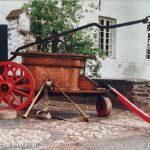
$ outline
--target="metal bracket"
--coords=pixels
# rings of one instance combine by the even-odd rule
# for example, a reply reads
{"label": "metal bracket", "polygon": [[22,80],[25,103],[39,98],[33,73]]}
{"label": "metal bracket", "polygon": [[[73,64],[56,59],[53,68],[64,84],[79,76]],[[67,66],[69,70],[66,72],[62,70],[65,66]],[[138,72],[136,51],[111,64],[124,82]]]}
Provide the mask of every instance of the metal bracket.
{"label": "metal bracket", "polygon": [[147,16],[144,20],[143,18],[143,23],[150,23],[150,16]]}

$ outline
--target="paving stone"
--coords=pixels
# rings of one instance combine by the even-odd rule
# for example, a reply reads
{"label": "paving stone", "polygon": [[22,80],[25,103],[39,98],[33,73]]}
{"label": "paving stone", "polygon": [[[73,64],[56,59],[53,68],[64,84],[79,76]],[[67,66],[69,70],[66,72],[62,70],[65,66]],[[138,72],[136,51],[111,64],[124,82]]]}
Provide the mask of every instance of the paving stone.
{"label": "paving stone", "polygon": [[68,135],[73,135],[74,131],[73,129],[68,129],[67,131]]}
{"label": "paving stone", "polygon": [[101,134],[97,132],[93,132],[93,137],[98,139],[102,138],[102,135]]}
{"label": "paving stone", "polygon": [[144,133],[150,135],[150,127],[148,123],[144,122],[140,119],[134,115],[127,111],[117,110],[113,110],[113,111],[112,115],[108,118],[101,118],[93,117],[91,122],[86,123],[88,122],[79,122],[59,120],[54,119],[47,121],[43,120],[31,119],[26,120],[18,119],[11,120],[10,123],[8,120],[4,121],[4,120],[0,122],[0,145],[17,144],[27,143],[34,144],[40,144],[38,149],[52,149],[60,145],[60,149],[62,144],[72,144],[79,143],[83,141],[89,141],[89,142],[93,139],[97,139],[121,137],[129,135],[139,135]]}
{"label": "paving stone", "polygon": [[66,142],[63,140],[58,140],[53,142],[55,143],[53,144],[61,144]]}
{"label": "paving stone", "polygon": [[85,141],[87,139],[85,138],[80,136],[76,138],[80,141],[79,142]]}

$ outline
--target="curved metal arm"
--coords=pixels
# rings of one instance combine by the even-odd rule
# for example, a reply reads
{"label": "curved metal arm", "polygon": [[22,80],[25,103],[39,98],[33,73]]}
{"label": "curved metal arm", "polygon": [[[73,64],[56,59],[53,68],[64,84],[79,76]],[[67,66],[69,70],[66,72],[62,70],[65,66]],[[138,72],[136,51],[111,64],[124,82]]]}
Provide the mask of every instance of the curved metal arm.
{"label": "curved metal arm", "polygon": [[145,18],[145,22],[143,23],[150,23],[150,16],[148,16]]}
{"label": "curved metal arm", "polygon": [[[136,24],[141,23],[148,23],[149,21],[150,16],[147,16],[146,18],[139,20],[129,22],[112,25],[106,26],[99,25],[98,23],[92,23],[85,25],[82,26],[74,29],[68,30],[70,31],[65,31],[61,33],[59,33],[56,35],[54,36],[59,37],[64,36],[78,31],[91,27],[96,27],[100,29],[109,29],[122,27]],[[44,39],[28,44],[20,47],[15,50],[15,52],[19,52],[21,50],[37,44],[40,44],[50,41],[54,38],[56,37],[52,36],[49,36],[51,37],[48,37]],[[13,56],[8,60],[11,61],[16,58],[16,55]]]}

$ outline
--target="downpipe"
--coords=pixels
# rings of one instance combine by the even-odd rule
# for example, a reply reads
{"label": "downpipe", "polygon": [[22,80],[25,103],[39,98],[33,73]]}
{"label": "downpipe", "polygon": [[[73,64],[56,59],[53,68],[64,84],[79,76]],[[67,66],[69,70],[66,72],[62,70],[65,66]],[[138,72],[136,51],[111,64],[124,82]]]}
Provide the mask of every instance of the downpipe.
{"label": "downpipe", "polygon": [[118,91],[114,88],[109,85],[107,87],[111,93],[113,93],[122,104],[126,106],[126,107],[137,115],[145,121],[149,123],[150,123],[150,115],[148,115],[148,114],[144,112],[132,103]]}

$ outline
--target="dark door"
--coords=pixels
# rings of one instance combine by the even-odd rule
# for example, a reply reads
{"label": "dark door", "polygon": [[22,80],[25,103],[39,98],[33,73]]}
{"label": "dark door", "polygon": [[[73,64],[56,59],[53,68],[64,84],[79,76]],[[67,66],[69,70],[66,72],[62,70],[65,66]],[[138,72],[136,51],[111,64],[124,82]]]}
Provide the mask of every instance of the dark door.
{"label": "dark door", "polygon": [[7,29],[7,25],[0,25],[0,61],[7,61],[8,59],[8,40]]}

